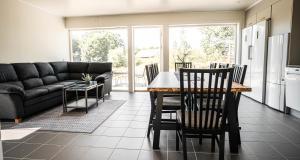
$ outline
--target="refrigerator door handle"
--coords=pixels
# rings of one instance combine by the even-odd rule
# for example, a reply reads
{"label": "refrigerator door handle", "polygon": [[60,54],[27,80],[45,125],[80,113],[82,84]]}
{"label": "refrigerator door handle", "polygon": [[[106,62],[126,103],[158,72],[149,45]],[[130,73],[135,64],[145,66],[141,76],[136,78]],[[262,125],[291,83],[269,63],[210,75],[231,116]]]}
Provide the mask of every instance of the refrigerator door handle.
{"label": "refrigerator door handle", "polygon": [[252,47],[254,46],[250,45],[248,47],[248,60],[252,60]]}

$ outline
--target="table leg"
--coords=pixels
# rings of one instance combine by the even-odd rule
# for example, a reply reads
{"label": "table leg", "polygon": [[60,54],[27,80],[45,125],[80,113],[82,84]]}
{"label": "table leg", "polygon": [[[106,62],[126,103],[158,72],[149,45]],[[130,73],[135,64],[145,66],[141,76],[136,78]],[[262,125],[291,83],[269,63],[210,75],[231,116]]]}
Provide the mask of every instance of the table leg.
{"label": "table leg", "polygon": [[157,94],[157,101],[156,110],[156,114],[153,127],[154,129],[154,136],[153,145],[153,149],[159,149],[160,134],[161,126],[161,116],[163,115],[161,115],[163,100],[163,93],[159,92]]}
{"label": "table leg", "polygon": [[233,153],[238,153],[238,148],[239,144],[238,143],[239,129],[237,119],[237,113],[236,104],[234,94],[231,93],[230,95],[229,102],[230,104],[228,108],[228,116],[227,116],[229,127],[229,138],[230,152]]}
{"label": "table leg", "polygon": [[96,104],[98,107],[98,85],[96,88]]}
{"label": "table leg", "polygon": [[62,100],[63,112],[65,112],[65,100],[64,91],[64,87],[62,90]]}
{"label": "table leg", "polygon": [[85,90],[85,103],[86,109],[86,113],[88,113],[88,99],[87,90]]}
{"label": "table leg", "polygon": [[67,112],[67,102],[68,104],[67,99],[67,92],[64,88],[64,94],[63,92],[64,96],[64,112]]}
{"label": "table leg", "polygon": [[76,89],[76,103],[78,100],[78,91]]}

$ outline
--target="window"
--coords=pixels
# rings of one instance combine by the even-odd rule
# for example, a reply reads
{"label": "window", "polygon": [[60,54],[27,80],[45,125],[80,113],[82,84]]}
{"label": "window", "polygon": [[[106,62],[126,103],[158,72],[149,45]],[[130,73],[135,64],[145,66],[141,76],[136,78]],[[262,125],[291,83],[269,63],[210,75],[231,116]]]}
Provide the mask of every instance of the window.
{"label": "window", "polygon": [[175,62],[192,62],[194,67],[199,68],[207,68],[211,62],[226,63],[235,63],[236,39],[236,25],[208,25],[206,26],[175,26],[169,28],[169,67],[170,71],[174,71],[174,66]]}
{"label": "window", "polygon": [[86,30],[70,31],[71,38],[72,42],[72,51],[73,61],[80,62],[112,62],[113,66],[113,83],[112,85],[114,90],[128,90],[128,53],[127,46],[128,48],[127,39],[127,29],[96,29],[94,30]]}
{"label": "window", "polygon": [[133,29],[134,37],[134,43],[133,41],[134,47],[135,71],[135,90],[146,90],[147,84],[147,79],[146,75],[145,66],[146,65],[154,63],[160,64],[161,42],[161,28],[159,27],[136,27]]}

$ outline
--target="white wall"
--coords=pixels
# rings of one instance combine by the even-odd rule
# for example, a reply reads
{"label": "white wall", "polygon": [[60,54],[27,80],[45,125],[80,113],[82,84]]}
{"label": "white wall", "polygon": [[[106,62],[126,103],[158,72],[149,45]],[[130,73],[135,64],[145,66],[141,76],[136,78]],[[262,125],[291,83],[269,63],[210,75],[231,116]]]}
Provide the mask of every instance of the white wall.
{"label": "white wall", "polygon": [[64,25],[64,19],[50,14],[42,10],[38,9],[18,0],[1,0],[0,5],[0,63],[27,62],[58,61],[65,60],[69,60],[69,53],[68,32]]}

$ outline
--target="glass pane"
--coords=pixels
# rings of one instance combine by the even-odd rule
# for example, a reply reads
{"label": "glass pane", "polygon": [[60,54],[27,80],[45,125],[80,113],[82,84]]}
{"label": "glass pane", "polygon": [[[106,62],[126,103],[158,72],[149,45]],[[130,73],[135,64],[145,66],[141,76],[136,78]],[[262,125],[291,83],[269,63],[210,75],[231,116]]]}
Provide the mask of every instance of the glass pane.
{"label": "glass pane", "polygon": [[71,31],[72,45],[72,49],[73,61],[80,62],[112,62],[113,66],[113,77],[112,84],[113,90],[128,90],[128,53],[127,47],[128,49],[127,38],[127,29],[100,29],[96,30],[91,30]]}
{"label": "glass pane", "polygon": [[211,62],[224,63],[235,63],[236,39],[236,25],[210,25],[208,26],[194,26],[172,27],[169,28],[169,63],[170,71],[175,71],[175,62],[192,62],[194,68],[208,68]]}
{"label": "glass pane", "polygon": [[160,56],[161,36],[161,31],[159,27],[151,28],[146,27],[144,28],[140,27],[142,28],[134,28],[134,44],[135,66],[135,90],[146,90],[147,84],[147,80],[145,70],[145,65],[153,63],[157,63],[160,64]]}

